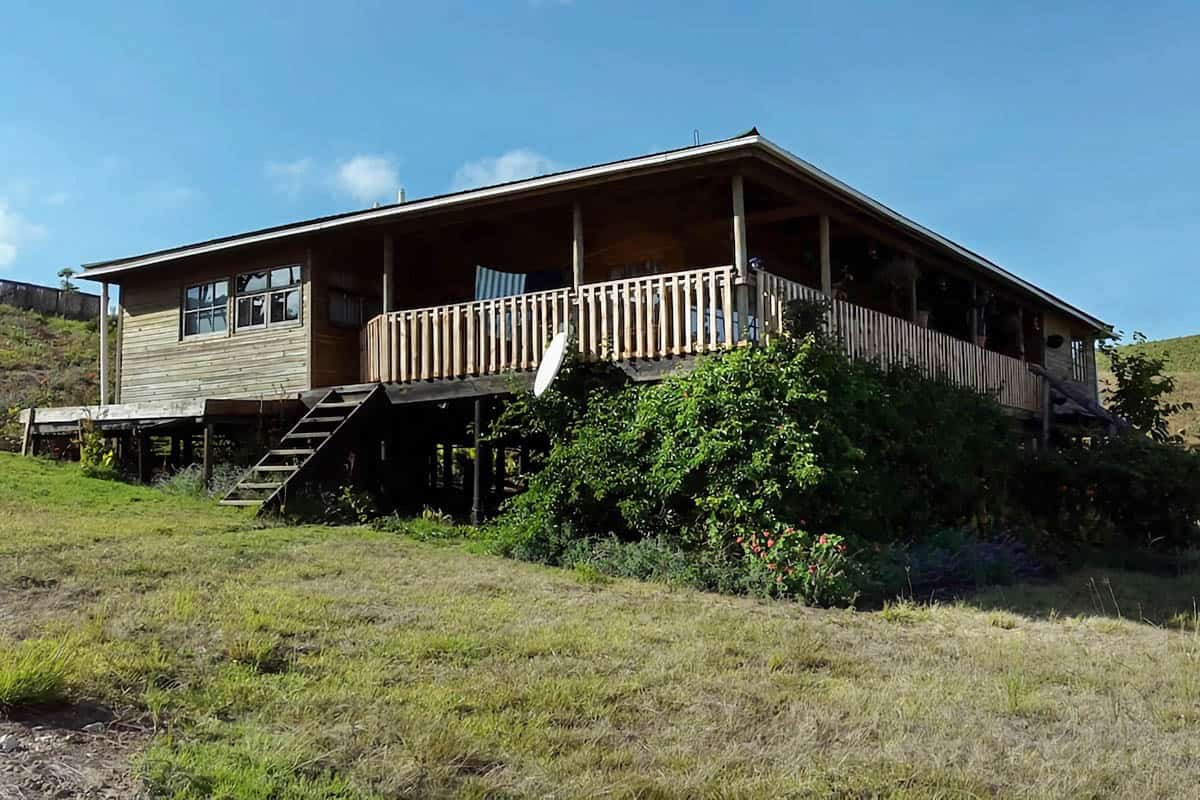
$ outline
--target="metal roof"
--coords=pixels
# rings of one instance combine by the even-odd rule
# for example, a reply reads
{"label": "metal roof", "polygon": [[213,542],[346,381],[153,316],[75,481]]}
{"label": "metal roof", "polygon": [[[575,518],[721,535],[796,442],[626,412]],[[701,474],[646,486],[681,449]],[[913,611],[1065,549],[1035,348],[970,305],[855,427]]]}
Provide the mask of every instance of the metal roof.
{"label": "metal roof", "polygon": [[567,187],[597,179],[653,168],[680,166],[712,156],[745,154],[766,155],[854,204],[880,215],[921,239],[950,251],[955,255],[1096,329],[1110,331],[1110,325],[1028,282],[980,255],[915,222],[844,183],[765,138],[753,129],[733,138],[524,179],[368,209],[306,220],[119,259],[82,264],[84,271],[77,277],[95,280],[187,257],[364,223],[401,219],[405,216]]}

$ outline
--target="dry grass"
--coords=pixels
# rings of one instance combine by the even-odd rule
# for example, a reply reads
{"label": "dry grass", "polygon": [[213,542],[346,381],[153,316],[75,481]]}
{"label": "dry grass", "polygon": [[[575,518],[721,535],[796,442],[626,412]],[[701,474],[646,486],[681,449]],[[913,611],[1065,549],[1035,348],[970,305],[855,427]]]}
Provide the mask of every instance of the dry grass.
{"label": "dry grass", "polygon": [[[1193,797],[1200,780],[1200,627],[1178,588],[1178,627],[1149,625],[1103,612],[1052,613],[1049,593],[1024,614],[997,595],[982,606],[898,604],[878,613],[815,610],[589,576],[472,554],[461,545],[432,544],[361,529],[257,527],[241,514],[161,493],[81,479],[73,469],[0,456],[0,635],[18,639],[72,637],[80,693],[144,710],[159,732],[138,767],[154,794],[175,797],[848,797]],[[1140,602],[1124,590],[1124,573],[1107,573],[1123,606]],[[1071,593],[1092,575],[1066,578],[1058,607],[1068,608]]]}

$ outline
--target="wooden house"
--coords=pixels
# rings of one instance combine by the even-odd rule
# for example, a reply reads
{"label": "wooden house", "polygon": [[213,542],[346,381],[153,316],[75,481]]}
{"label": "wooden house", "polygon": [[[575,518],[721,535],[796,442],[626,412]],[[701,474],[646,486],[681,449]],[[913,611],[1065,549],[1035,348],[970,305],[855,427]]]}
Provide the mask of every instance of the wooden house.
{"label": "wooden house", "polygon": [[[410,407],[423,421],[391,434],[392,450],[421,451],[421,470],[434,482],[453,478],[452,453],[424,440],[430,409],[464,409],[467,417],[533,374],[548,338],[569,326],[583,358],[613,360],[638,380],[656,379],[706,353],[778,333],[783,306],[793,298],[825,296],[832,301],[831,320],[851,356],[892,364],[910,361],[998,399],[1017,416],[1049,420],[1053,406],[1095,411],[1097,397],[1094,340],[1111,332],[1104,322],[842,183],[751,130],[735,138],[548,175],[301,222],[86,266],[81,277],[100,282],[106,308],[109,284],[120,285],[118,363],[102,363],[102,373],[116,372],[116,392],[91,413],[104,424],[138,430],[184,422],[187,431],[207,430],[212,421],[193,408],[172,417],[172,405],[235,400],[293,404],[303,418],[244,482],[253,487],[229,499],[249,505],[281,496],[280,489],[338,441],[374,426],[351,423],[360,406]],[[30,425],[33,436],[71,423],[71,410],[39,410]]]}

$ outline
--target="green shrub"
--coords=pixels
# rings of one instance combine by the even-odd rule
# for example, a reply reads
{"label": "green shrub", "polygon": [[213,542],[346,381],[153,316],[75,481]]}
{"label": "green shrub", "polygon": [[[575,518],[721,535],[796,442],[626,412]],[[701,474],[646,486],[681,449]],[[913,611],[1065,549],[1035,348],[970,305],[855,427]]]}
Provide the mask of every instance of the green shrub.
{"label": "green shrub", "polygon": [[115,453],[108,440],[90,418],[80,422],[78,441],[81,471],[84,476],[108,480],[115,480],[120,476],[115,461]]}
{"label": "green shrub", "polygon": [[[955,525],[986,516],[988,503],[1006,489],[1006,472],[1015,457],[1003,415],[993,401],[902,367],[885,373],[875,366],[848,361],[838,342],[815,330],[802,338],[783,337],[764,347],[748,347],[700,360],[692,373],[652,385],[632,385],[603,368],[572,364],[543,402],[523,395],[502,415],[497,432],[534,431],[552,443],[548,455],[523,494],[510,501],[489,534],[497,552],[546,563],[565,563],[564,554],[576,540],[631,542],[649,538],[728,573],[725,577],[703,581],[824,603],[845,602],[856,593],[861,575],[844,550],[817,547],[805,531],[826,531],[826,541],[893,537],[898,532],[931,525]],[[790,530],[806,543],[783,560],[750,559],[738,539],[754,532]],[[754,562],[783,564],[784,572],[756,566]]]}
{"label": "green shrub", "polygon": [[159,477],[155,482],[156,487],[169,494],[197,497],[222,497],[237,483],[246,468],[233,464],[220,463],[213,465],[211,478],[206,486],[204,481],[202,465],[191,464]]}
{"label": "green shrub", "polygon": [[1159,443],[1135,433],[1098,440],[1087,447],[1073,447],[1041,454],[1025,469],[1021,492],[1022,503],[1027,513],[1046,525],[1059,548],[1129,546],[1159,549],[1179,549],[1200,544],[1196,524],[1200,517],[1200,454],[1180,446]]}

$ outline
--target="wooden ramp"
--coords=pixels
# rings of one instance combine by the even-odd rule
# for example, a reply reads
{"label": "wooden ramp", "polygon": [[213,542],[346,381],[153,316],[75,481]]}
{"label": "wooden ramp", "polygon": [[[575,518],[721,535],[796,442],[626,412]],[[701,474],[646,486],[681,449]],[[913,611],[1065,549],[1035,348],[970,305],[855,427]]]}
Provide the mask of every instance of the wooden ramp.
{"label": "wooden ramp", "polygon": [[380,384],[329,390],[282,438],[279,446],[270,450],[246,472],[220,502],[222,505],[252,507],[260,513],[275,507],[285,499],[288,486],[298,486],[302,479],[313,476],[317,467],[324,459],[352,440],[354,435],[375,412],[389,405],[385,388]]}

